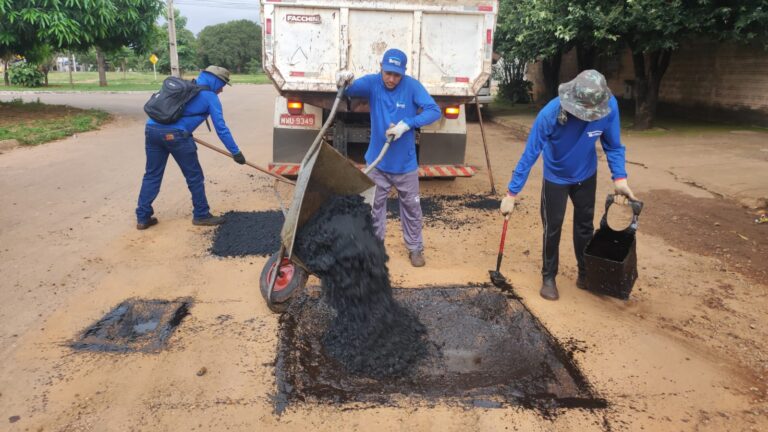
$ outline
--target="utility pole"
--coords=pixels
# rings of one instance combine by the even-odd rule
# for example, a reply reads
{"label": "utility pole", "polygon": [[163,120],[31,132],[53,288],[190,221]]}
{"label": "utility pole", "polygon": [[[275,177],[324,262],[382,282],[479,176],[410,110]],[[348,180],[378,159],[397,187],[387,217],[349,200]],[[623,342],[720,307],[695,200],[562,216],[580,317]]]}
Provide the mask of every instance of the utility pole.
{"label": "utility pole", "polygon": [[180,77],[179,63],[177,49],[177,42],[175,24],[175,17],[173,4],[173,0],[167,0],[168,8],[168,29],[169,47],[171,75],[175,77]]}

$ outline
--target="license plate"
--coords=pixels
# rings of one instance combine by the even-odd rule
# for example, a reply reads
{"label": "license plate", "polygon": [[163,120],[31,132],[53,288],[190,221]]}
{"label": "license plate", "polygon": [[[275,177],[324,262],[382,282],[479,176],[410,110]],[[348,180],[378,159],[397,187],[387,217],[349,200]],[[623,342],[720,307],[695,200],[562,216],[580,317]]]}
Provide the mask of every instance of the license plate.
{"label": "license plate", "polygon": [[280,119],[280,126],[315,126],[315,115],[313,114],[294,115],[286,114],[281,114]]}

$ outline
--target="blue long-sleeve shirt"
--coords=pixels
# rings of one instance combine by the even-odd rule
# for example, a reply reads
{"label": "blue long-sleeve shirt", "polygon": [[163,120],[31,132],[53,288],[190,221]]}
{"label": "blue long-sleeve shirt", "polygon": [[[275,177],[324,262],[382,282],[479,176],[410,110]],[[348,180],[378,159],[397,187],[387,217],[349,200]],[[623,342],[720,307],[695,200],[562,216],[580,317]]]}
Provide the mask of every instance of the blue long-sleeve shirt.
{"label": "blue long-sleeve shirt", "polygon": [[560,109],[559,97],[554,98],[540,111],[531,129],[525,149],[515,169],[508,187],[510,193],[517,194],[523,189],[532,167],[538,158],[540,153],[544,152],[544,179],[557,184],[575,184],[583,181],[594,175],[597,169],[597,155],[594,142],[599,138],[607,158],[608,164],[614,180],[627,177],[625,166],[625,148],[620,141],[620,123],[618,103],[612,95],[608,103],[612,111],[606,117],[589,123],[570,115],[564,126],[556,122]]}
{"label": "blue long-sleeve shirt", "polygon": [[230,153],[235,154],[240,152],[224,119],[223,114],[223,108],[218,96],[215,92],[220,89],[225,85],[224,81],[213,75],[207,72],[201,72],[196,81],[198,85],[210,87],[210,91],[201,91],[187,103],[182,117],[175,123],[166,125],[158,123],[149,118],[146,125],[155,125],[184,130],[191,133],[210,115],[214,127],[219,138]]}
{"label": "blue long-sleeve shirt", "polygon": [[441,114],[439,107],[423,86],[414,78],[404,75],[398,85],[392,90],[387,89],[380,74],[368,74],[354,81],[346,90],[346,96],[369,99],[371,126],[371,133],[369,145],[365,155],[365,160],[369,164],[375,160],[386,141],[385,133],[390,124],[396,124],[402,120],[411,128],[392,144],[387,153],[376,168],[386,173],[399,174],[411,172],[418,168],[415,143],[415,129],[432,123],[438,120]]}

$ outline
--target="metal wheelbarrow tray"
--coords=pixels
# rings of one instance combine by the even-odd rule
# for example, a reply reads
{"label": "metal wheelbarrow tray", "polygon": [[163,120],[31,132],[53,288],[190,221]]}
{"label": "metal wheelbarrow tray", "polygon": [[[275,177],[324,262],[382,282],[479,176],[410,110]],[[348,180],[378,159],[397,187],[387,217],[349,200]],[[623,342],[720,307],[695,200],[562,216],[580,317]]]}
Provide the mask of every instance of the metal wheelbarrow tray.
{"label": "metal wheelbarrow tray", "polygon": [[368,204],[372,203],[376,185],[367,175],[380,161],[386,153],[391,142],[391,136],[385,143],[377,159],[363,171],[332,147],[322,140],[325,131],[332,121],[344,90],[340,88],[330,114],[314,142],[307,152],[302,161],[291,204],[285,216],[285,220],[281,232],[281,249],[266,262],[260,281],[260,289],[271,310],[281,312],[287,308],[289,299],[302,289],[308,277],[309,271],[298,256],[293,253],[293,249],[297,232],[318,210],[328,198],[334,195],[361,195]]}

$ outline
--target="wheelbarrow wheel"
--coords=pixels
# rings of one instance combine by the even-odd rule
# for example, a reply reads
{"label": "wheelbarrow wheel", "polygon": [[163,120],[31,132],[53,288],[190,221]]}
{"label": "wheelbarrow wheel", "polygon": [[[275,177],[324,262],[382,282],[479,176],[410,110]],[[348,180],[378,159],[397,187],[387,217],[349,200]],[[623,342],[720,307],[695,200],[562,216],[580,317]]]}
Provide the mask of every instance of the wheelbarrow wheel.
{"label": "wheelbarrow wheel", "polygon": [[[288,307],[291,298],[300,292],[304,287],[308,278],[307,272],[284,257],[280,264],[278,273],[272,293],[272,304],[270,309],[274,312],[283,312]],[[278,254],[273,254],[267,261],[261,273],[259,283],[261,293],[266,302],[268,297],[269,283],[272,273],[277,267]]]}

